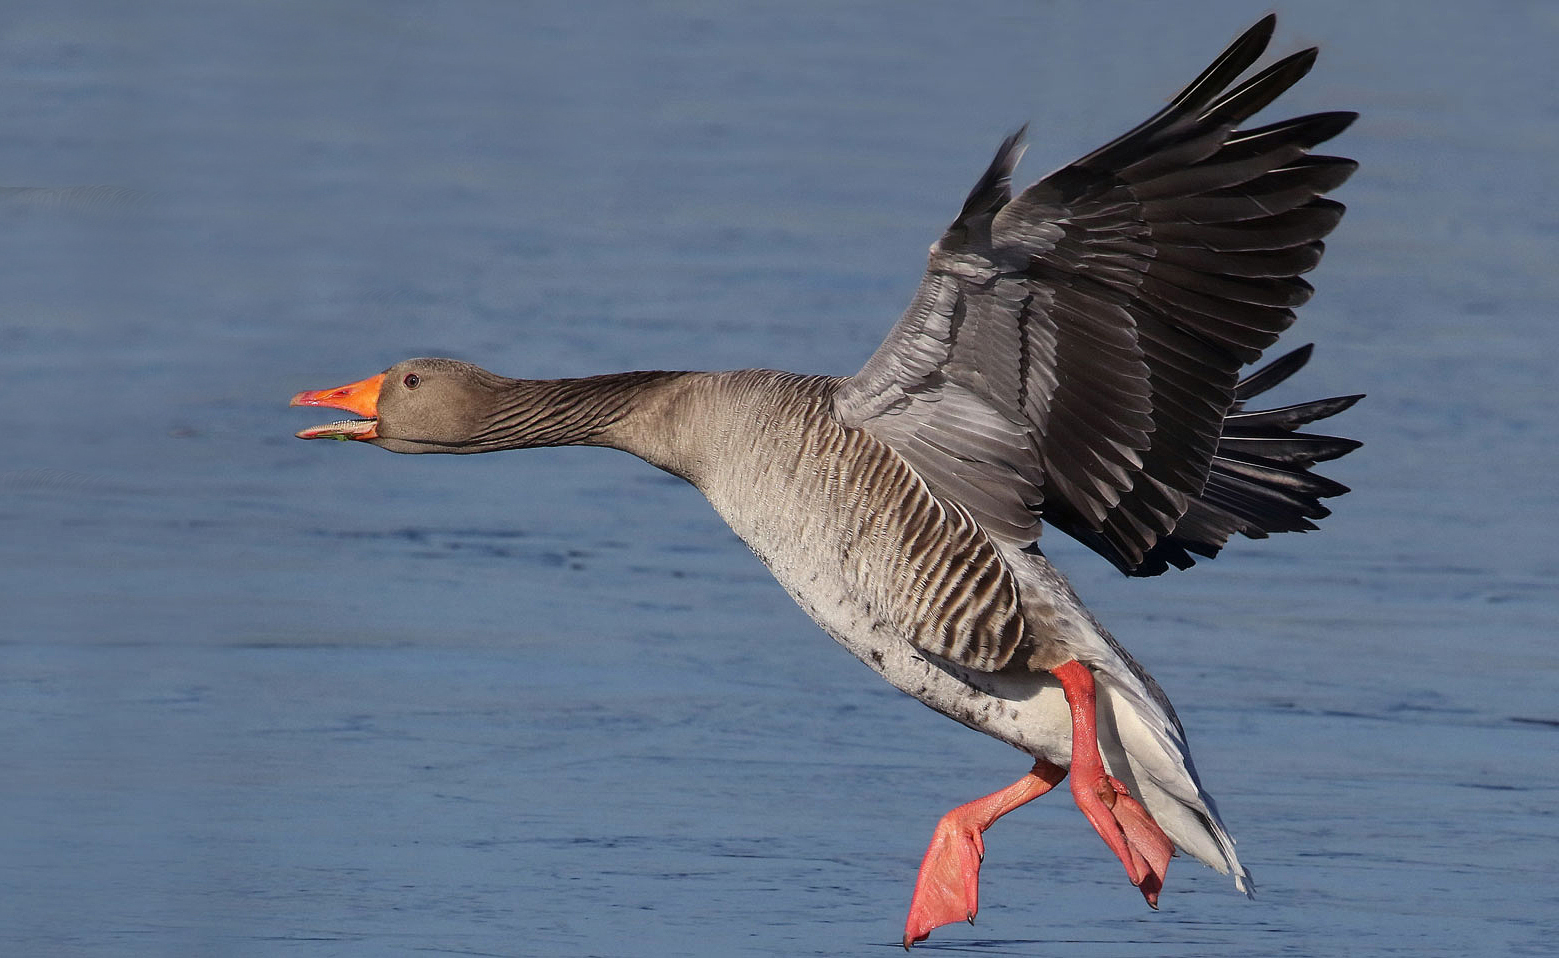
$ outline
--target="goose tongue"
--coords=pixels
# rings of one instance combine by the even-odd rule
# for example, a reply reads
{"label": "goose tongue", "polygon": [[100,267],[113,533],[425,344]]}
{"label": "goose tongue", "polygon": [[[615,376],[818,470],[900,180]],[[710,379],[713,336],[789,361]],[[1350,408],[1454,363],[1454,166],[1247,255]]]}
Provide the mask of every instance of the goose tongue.
{"label": "goose tongue", "polygon": [[342,440],[357,439],[362,440],[377,438],[377,420],[343,420],[327,424],[306,428],[295,433],[297,438],[306,439],[335,439]]}
{"label": "goose tongue", "polygon": [[314,406],[348,411],[368,418],[353,420],[346,420],[308,428],[295,433],[298,438],[307,439],[330,438],[344,440],[352,439],[363,440],[377,438],[377,404],[384,377],[384,373],[337,388],[298,392],[290,401],[291,406]]}

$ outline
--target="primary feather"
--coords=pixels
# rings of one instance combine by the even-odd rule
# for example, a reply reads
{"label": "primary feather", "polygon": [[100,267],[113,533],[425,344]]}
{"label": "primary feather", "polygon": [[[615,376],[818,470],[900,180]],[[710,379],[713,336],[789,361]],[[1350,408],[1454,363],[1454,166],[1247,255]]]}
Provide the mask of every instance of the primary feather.
{"label": "primary feather", "polygon": [[[1275,341],[1313,291],[1298,275],[1315,267],[1343,207],[1321,197],[1353,173],[1354,161],[1308,152],[1350,124],[1354,113],[1317,113],[1240,132],[1239,126],[1309,72],[1316,51],[1296,52],[1237,84],[1271,39],[1273,20],[1255,25],[1152,119],[1012,197],[1010,185],[1023,131],[1007,138],[930,256],[927,272],[906,313],[871,359],[834,396],[834,415],[877,436],[919,470],[937,495],[966,507],[995,539],[1020,546],[1034,542],[1046,521],[1082,541],[1130,574],[1152,574],[1214,554],[1234,531],[1256,536],[1302,528],[1326,511],[1313,501],[1343,488],[1271,457],[1296,447],[1253,446],[1277,425],[1234,413],[1240,370]],[[1302,358],[1261,381],[1276,382],[1304,363]]]}

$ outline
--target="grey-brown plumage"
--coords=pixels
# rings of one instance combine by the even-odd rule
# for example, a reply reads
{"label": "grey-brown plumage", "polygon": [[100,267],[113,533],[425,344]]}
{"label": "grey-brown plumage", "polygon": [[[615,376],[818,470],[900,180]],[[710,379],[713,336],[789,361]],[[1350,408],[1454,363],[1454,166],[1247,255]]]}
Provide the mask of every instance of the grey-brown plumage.
{"label": "grey-brown plumage", "polygon": [[1009,199],[1011,171],[1021,152],[1016,134],[1006,140],[951,227],[933,248],[927,273],[908,311],[870,361],[835,397],[840,420],[872,431],[925,473],[938,491],[967,505],[992,534],[1019,544],[1034,540],[1043,521],[1078,537],[1125,571],[1150,575],[1221,546],[1231,531],[1278,531],[1216,523],[1198,508],[1197,523],[1168,540],[1206,484],[1240,369],[1272,344],[1313,290],[1297,275],[1314,267],[1343,207],[1320,197],[1354,170],[1353,161],[1307,153],[1353,121],[1354,113],[1320,113],[1237,133],[1235,128],[1310,70],[1314,49],[1290,56],[1227,90],[1264,49],[1275,21],[1268,17],[1245,35],[1156,117]]}
{"label": "grey-brown plumage", "polygon": [[1237,84],[1272,35],[1270,16],[1248,32],[1163,110],[1133,131],[1012,197],[1009,184],[1021,137],[1009,137],[931,254],[926,274],[905,315],[858,374],[840,379],[754,369],[722,373],[646,372],[557,381],[511,380],[454,360],[412,359],[350,388],[299,394],[294,402],[351,409],[372,419],[304,430],[302,437],[360,438],[398,452],[472,453],[544,445],[591,444],[621,448],[692,482],[823,628],[893,684],[949,716],[1064,768],[1073,754],[1068,706],[1050,670],[1076,659],[1098,678],[1098,743],[1106,764],[1178,846],[1247,886],[1247,876],[1193,766],[1182,728],[1161,688],[1085,609],[1035,544],[1045,523],[1072,534],[1129,574],[1154,574],[1216,554],[1231,536],[1306,530],[1327,513],[1320,500],[1347,491],[1309,468],[1358,447],[1352,440],[1301,433],[1297,428],[1343,410],[1356,396],[1259,411],[1245,404],[1302,367],[1311,353],[1305,346],[1240,381],[1239,375],[1290,323],[1311,289],[1298,275],[1314,267],[1343,207],[1320,197],[1352,173],[1353,162],[1308,152],[1349,125],[1353,114],[1321,113],[1239,132],[1238,126],[1309,71],[1315,51],[1297,53]]}

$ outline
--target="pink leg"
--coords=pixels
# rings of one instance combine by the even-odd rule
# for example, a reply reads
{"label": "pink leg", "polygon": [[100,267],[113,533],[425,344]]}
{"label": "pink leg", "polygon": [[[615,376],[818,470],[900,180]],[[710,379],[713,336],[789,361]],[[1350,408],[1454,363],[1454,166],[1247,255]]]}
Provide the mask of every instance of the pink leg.
{"label": "pink leg", "polygon": [[926,939],[932,930],[943,925],[964,920],[972,922],[978,910],[978,876],[984,849],[981,834],[1003,815],[1049,791],[1067,775],[1066,770],[1045,761],[1037,761],[1030,773],[1006,788],[953,809],[939,821],[920,868],[903,938],[904,948]]}
{"label": "pink leg", "polygon": [[1156,908],[1173,845],[1157,824],[1121,782],[1106,774],[1098,746],[1095,688],[1092,672],[1074,659],[1051,670],[1061,684],[1072,714],[1072,736],[1071,789],[1076,803],[1099,834],[1124,865],[1132,884],[1137,886],[1150,906]]}

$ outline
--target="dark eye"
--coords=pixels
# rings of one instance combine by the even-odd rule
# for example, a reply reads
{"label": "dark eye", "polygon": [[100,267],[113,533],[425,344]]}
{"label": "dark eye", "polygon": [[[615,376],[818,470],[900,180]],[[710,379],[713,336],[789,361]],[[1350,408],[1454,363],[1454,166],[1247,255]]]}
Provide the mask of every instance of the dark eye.
{"label": "dark eye", "polygon": [[417,388],[421,381],[419,375],[415,373],[409,373],[404,377],[403,382],[408,389],[413,389]]}

